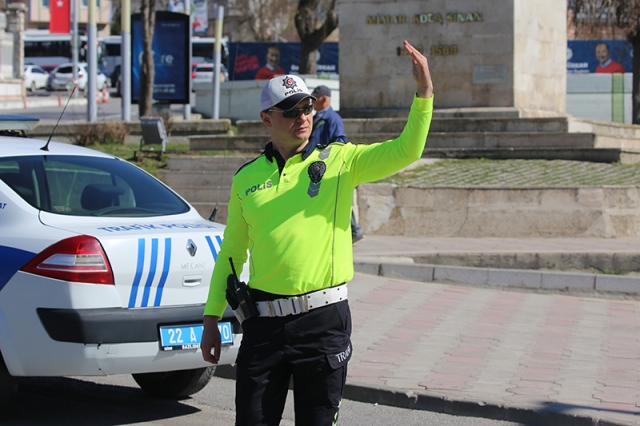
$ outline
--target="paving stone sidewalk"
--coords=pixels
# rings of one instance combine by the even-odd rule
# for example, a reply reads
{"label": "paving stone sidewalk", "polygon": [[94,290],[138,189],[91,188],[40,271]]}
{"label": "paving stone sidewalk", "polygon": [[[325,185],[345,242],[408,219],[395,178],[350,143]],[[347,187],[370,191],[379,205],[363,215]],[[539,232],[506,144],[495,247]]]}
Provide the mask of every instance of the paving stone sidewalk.
{"label": "paving stone sidewalk", "polygon": [[[636,293],[585,293],[568,291],[543,293],[534,289],[505,284],[500,288],[474,285],[470,283],[419,282],[395,276],[378,276],[380,271],[402,271],[397,266],[417,266],[413,261],[434,253],[483,254],[490,256],[500,253],[540,254],[547,253],[557,256],[594,252],[640,257],[640,237],[609,239],[590,238],[528,239],[486,238],[419,238],[365,235],[365,239],[354,245],[354,261],[357,265],[375,265],[370,274],[358,273],[348,288],[354,323],[354,354],[350,365],[347,397],[407,407],[520,422],[531,425],[640,425],[640,298],[640,282],[635,277]],[[564,273],[567,280],[584,273]]]}
{"label": "paving stone sidewalk", "polygon": [[349,366],[346,398],[412,408],[520,422],[529,425],[640,425],[640,302],[636,301],[488,289],[418,282],[359,274],[349,285],[349,297],[353,315],[353,356]]}

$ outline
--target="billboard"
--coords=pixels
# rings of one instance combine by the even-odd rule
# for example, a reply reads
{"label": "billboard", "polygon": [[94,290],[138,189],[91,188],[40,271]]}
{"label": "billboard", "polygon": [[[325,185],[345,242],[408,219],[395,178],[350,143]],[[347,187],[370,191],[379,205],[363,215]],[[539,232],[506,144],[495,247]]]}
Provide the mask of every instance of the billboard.
{"label": "billboard", "polygon": [[[258,42],[254,43],[229,43],[228,70],[230,80],[242,80],[269,79],[275,73],[279,74],[292,73],[297,74],[299,70],[300,52],[300,43],[271,43]],[[339,74],[338,42],[327,42],[321,44],[317,50],[317,74]]]}
{"label": "billboard", "polygon": [[206,35],[208,31],[208,9],[207,0],[193,0],[194,5],[192,15],[193,15],[192,22],[193,35]]}
{"label": "billboard", "polygon": [[617,73],[632,72],[633,52],[633,47],[626,39],[606,39],[604,40],[568,40],[567,53],[567,73]]}
{"label": "billboard", "polygon": [[208,7],[207,0],[189,0],[186,5],[184,0],[169,0],[169,11],[179,13],[185,13],[192,16],[192,34],[201,36],[207,34],[208,30]]}
{"label": "billboard", "polygon": [[[163,11],[157,11],[156,16],[156,21],[152,46],[155,74],[153,89],[153,99],[163,103],[190,104],[190,82],[191,76],[189,35],[190,27],[190,18],[186,14]],[[131,73],[132,103],[138,102],[139,96],[143,49],[141,13],[131,15],[131,60],[132,68]]]}

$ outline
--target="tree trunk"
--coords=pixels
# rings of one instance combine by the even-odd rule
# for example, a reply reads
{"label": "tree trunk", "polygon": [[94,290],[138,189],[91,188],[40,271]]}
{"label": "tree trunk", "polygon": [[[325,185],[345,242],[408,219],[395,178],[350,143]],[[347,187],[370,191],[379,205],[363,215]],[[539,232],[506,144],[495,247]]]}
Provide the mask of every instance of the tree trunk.
{"label": "tree trunk", "polygon": [[316,51],[319,45],[320,44],[314,45],[309,42],[305,43],[304,39],[301,38],[300,64],[298,65],[300,66],[299,73],[302,74],[316,74],[317,70]]}
{"label": "tree trunk", "polygon": [[153,86],[155,74],[155,70],[153,58],[152,45],[154,33],[156,16],[155,15],[155,0],[142,0],[141,9],[142,38],[143,46],[142,65],[140,79],[139,106],[139,116],[142,117],[151,115],[151,110],[153,99]]}
{"label": "tree trunk", "polygon": [[316,23],[315,14],[318,7],[319,0],[300,0],[294,20],[301,41],[300,64],[299,74],[316,74],[316,50],[320,45],[338,26],[338,16],[335,10],[336,4],[336,0],[332,0],[330,8],[327,12],[325,20],[321,27],[316,28]]}
{"label": "tree trunk", "polygon": [[[632,77],[632,124],[640,124],[640,54],[633,54]],[[635,36],[629,36],[628,39],[633,47],[633,52],[640,52],[640,35]]]}

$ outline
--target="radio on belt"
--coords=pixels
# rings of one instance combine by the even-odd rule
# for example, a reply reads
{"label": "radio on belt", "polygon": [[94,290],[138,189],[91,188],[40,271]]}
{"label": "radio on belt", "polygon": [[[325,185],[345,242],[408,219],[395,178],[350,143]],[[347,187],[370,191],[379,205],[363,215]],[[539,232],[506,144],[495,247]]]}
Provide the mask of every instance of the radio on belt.
{"label": "radio on belt", "polygon": [[239,280],[231,257],[229,259],[231,265],[232,273],[228,277],[227,281],[226,298],[237,319],[238,319],[241,324],[244,320],[254,317],[258,317],[259,313],[254,302],[251,299],[248,286],[243,282]]}

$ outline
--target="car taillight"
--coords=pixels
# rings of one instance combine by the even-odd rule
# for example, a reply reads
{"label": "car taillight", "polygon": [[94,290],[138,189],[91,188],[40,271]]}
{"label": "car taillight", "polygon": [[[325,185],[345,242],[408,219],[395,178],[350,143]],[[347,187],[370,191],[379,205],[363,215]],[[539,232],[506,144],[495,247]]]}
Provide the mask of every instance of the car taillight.
{"label": "car taillight", "polygon": [[194,78],[196,77],[196,72],[192,72],[192,76],[191,74],[192,78]]}
{"label": "car taillight", "polygon": [[98,240],[90,236],[82,235],[62,240],[45,249],[21,268],[22,271],[42,276],[73,282],[114,285],[113,273],[106,254]]}

